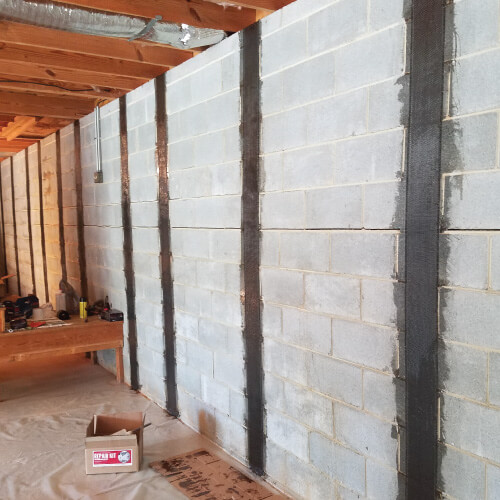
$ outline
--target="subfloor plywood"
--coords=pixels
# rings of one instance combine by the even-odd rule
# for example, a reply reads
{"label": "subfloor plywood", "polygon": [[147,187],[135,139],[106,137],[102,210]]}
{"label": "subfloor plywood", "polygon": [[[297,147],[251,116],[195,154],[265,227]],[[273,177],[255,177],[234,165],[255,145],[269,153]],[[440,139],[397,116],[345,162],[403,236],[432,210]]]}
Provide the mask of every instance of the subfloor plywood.
{"label": "subfloor plywood", "polygon": [[[202,448],[216,454],[233,465],[238,464],[208,441],[143,396],[132,391],[125,384],[118,384],[113,375],[97,365],[93,365],[81,355],[0,364],[0,395],[3,400],[0,404],[0,499],[5,500],[95,499],[118,500],[186,500],[186,496],[148,466],[150,462],[161,460]],[[87,426],[93,414],[126,412],[141,411],[146,414],[146,422],[153,423],[144,432],[144,458],[140,472],[91,476],[85,475],[84,452],[84,438]]]}

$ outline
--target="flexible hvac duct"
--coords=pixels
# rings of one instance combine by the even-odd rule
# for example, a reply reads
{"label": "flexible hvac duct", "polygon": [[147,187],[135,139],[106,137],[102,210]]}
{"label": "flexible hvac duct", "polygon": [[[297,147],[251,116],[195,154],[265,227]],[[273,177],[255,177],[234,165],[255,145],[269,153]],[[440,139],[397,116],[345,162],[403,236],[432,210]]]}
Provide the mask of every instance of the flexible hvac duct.
{"label": "flexible hvac duct", "polygon": [[58,4],[19,0],[0,0],[0,18],[26,24],[66,31],[83,34],[111,37],[133,39],[140,38],[180,48],[187,49],[216,44],[226,37],[225,31],[202,28],[198,28],[183,24],[160,22],[161,16],[157,17],[149,22],[138,18],[115,14],[107,14],[99,11],[68,7],[62,4]]}

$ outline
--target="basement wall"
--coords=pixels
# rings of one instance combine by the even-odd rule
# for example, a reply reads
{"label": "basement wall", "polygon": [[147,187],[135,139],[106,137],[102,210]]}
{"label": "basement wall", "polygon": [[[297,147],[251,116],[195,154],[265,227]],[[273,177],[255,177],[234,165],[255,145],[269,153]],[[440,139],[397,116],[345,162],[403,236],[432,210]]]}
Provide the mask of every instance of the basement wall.
{"label": "basement wall", "polygon": [[440,402],[440,475],[438,488],[448,497],[459,499],[500,499],[500,215],[499,124],[500,96],[498,82],[500,67],[500,51],[498,18],[500,11],[499,1],[489,0],[480,5],[470,0],[460,0],[446,9],[447,30],[445,62],[446,74],[442,153],[442,221],[440,273],[440,318],[439,381],[441,393]]}
{"label": "basement wall", "polygon": [[[261,287],[266,478],[297,499],[393,499],[405,497],[405,305],[405,198],[408,115],[410,3],[402,0],[299,0],[262,20],[261,93],[262,128],[260,165]],[[500,221],[498,133],[500,98],[497,88],[499,1],[458,0],[447,8],[446,70],[442,162],[439,365],[439,462],[437,492],[447,499],[492,499],[500,496],[500,347],[498,343]],[[235,35],[167,73],[167,134],[178,405],[181,419],[248,465],[247,422],[242,269],[242,168],[240,62],[240,37]],[[154,81],[126,95],[139,384],[142,392],[164,408],[166,403],[162,299],[158,217],[158,170]],[[102,146],[104,183],[95,185],[95,134],[93,113],[80,120],[85,249],[89,303],[108,296],[114,307],[127,311],[124,270],[119,101],[101,107]],[[41,140],[43,208],[49,297],[52,302],[61,276],[56,174],[56,135]],[[74,126],[60,131],[65,254],[69,282],[81,294],[75,215]],[[43,301],[45,284],[38,193],[38,145],[28,149],[32,233],[36,292]],[[23,204],[25,152],[14,157],[17,242],[22,292],[32,290],[26,250],[26,209]],[[0,163],[8,272],[16,273],[10,159]],[[124,322],[125,380],[130,383],[128,320]],[[113,352],[101,352],[98,362],[114,371]],[[17,294],[18,280],[9,279],[9,291]]]}

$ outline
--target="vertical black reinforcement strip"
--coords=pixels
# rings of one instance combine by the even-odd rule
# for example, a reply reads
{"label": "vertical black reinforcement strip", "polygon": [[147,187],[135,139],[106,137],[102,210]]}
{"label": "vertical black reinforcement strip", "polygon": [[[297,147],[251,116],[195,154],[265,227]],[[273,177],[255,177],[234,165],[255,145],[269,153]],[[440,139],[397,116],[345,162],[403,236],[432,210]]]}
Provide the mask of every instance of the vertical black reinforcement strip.
{"label": "vertical black reinforcement strip", "polygon": [[124,263],[124,270],[126,285],[127,316],[128,324],[128,336],[130,367],[131,387],[135,390],[139,390],[137,351],[137,334],[136,319],[135,296],[135,278],[133,264],[133,250],[130,195],[130,184],[128,158],[128,149],[126,95],[119,98],[120,142],[121,164],[121,194],[122,220],[124,239],[123,249]]}
{"label": "vertical black reinforcement strip", "polygon": [[6,252],[5,231],[4,208],[3,198],[3,194],[2,173],[3,170],[0,166],[0,201],[1,219],[2,229],[1,227],[2,235],[2,265],[3,267],[2,272],[2,276],[7,274],[7,261]]}
{"label": "vertical black reinforcement strip", "polygon": [[18,249],[17,234],[16,212],[15,203],[15,193],[14,178],[13,159],[14,158],[10,157],[11,186],[12,217],[13,223],[14,243],[15,257],[16,269],[16,273],[18,288],[18,295],[21,296],[21,278],[20,274]]}
{"label": "vertical black reinforcement strip", "polygon": [[58,216],[59,220],[59,242],[60,252],[61,272],[62,280],[67,283],[67,275],[66,252],[64,228],[64,218],[63,197],[62,174],[61,148],[60,131],[56,131],[56,169],[57,191]]}
{"label": "vertical black reinforcement strip", "polygon": [[166,367],[166,408],[171,415],[178,416],[176,370],[173,288],[171,264],[171,243],[169,205],[168,160],[168,142],[167,138],[168,130],[166,110],[166,88],[165,73],[155,78],[156,120],[156,156],[159,175],[159,226],[160,244],[162,293],[164,328],[164,356]]}
{"label": "vertical black reinforcement strip", "polygon": [[406,451],[408,483],[407,496],[409,500],[419,500],[434,499],[437,479],[437,395],[438,280],[441,140],[444,44],[444,8],[442,0],[413,0],[411,53],[410,107],[406,217],[406,399],[407,433]]}
{"label": "vertical black reinforcement strip", "polygon": [[33,295],[37,295],[35,276],[34,252],[33,247],[32,230],[31,207],[30,184],[29,165],[29,161],[28,148],[25,151],[25,164],[26,186],[27,210],[28,237],[29,239],[30,261],[31,266],[32,288]]}
{"label": "vertical black reinforcement strip", "polygon": [[84,215],[83,202],[82,179],[80,123],[78,119],[74,124],[74,161],[75,179],[76,201],[77,228],[78,246],[78,254],[80,281],[81,293],[82,296],[88,298],[88,286],[86,268],[85,239],[84,230]]}
{"label": "vertical black reinforcement strip", "polygon": [[241,123],[240,130],[242,154],[242,257],[244,296],[244,331],[246,380],[248,447],[248,458],[251,469],[261,476],[264,472],[264,450],[265,444],[264,425],[263,378],[262,345],[263,339],[261,324],[260,299],[260,279],[259,275],[260,257],[259,190],[259,165],[261,116],[260,93],[260,50],[261,28],[260,23],[255,23],[241,32],[240,88],[241,92]]}
{"label": "vertical black reinforcement strip", "polygon": [[43,181],[42,166],[41,143],[38,141],[37,148],[38,179],[39,185],[39,202],[40,226],[41,244],[42,254],[43,270],[44,278],[45,298],[45,302],[49,303],[49,289],[48,289],[46,248],[45,231],[44,215],[43,200]]}

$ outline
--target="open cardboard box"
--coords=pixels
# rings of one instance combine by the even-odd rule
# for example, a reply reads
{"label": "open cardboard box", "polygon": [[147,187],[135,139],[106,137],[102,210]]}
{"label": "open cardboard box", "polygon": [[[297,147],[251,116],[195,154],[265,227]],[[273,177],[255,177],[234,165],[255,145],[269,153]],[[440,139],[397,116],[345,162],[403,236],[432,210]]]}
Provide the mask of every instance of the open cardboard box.
{"label": "open cardboard box", "polygon": [[[95,415],[87,428],[85,443],[85,461],[87,474],[95,474],[129,472],[137,472],[141,466],[143,451],[143,439],[144,417],[142,412],[127,413],[104,415]],[[134,431],[128,435],[127,431]]]}

